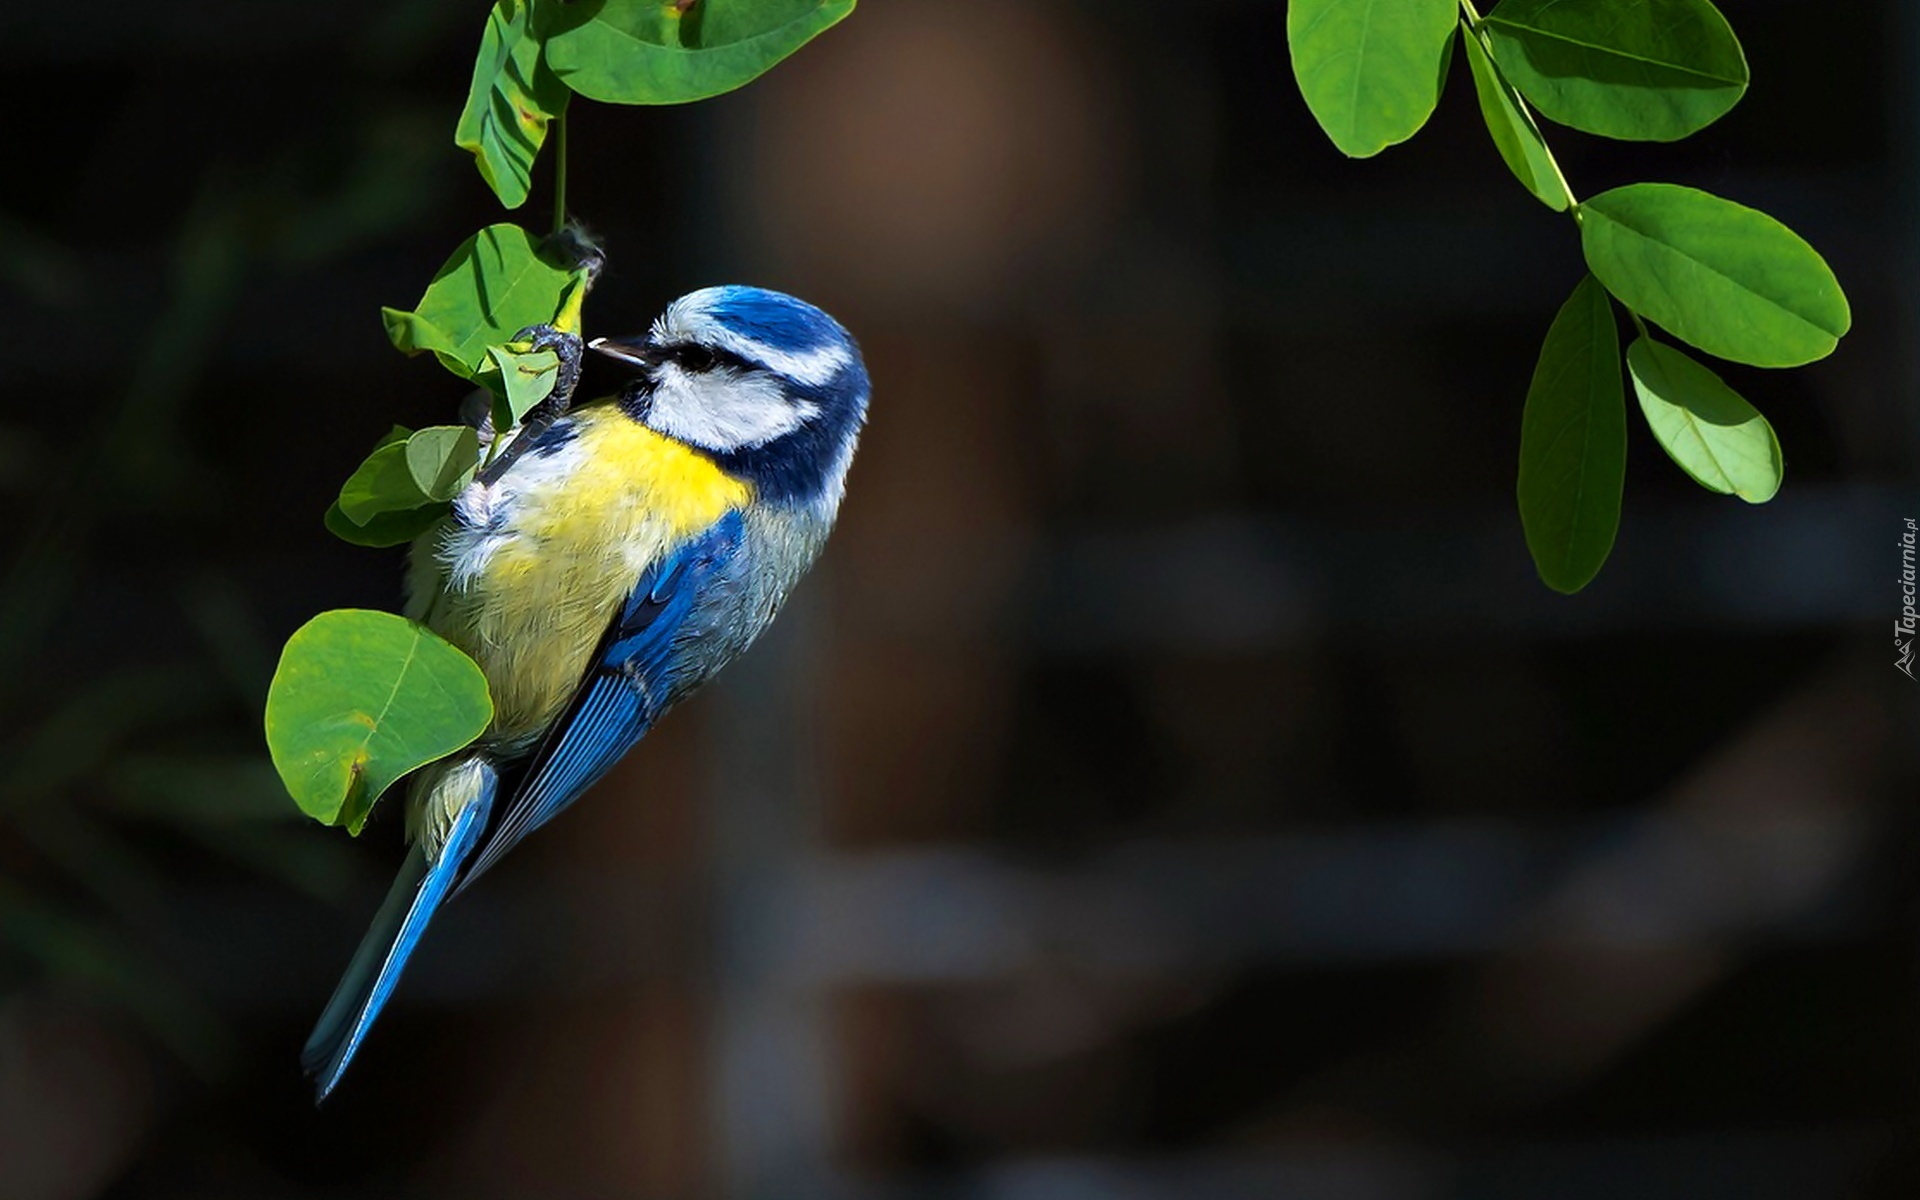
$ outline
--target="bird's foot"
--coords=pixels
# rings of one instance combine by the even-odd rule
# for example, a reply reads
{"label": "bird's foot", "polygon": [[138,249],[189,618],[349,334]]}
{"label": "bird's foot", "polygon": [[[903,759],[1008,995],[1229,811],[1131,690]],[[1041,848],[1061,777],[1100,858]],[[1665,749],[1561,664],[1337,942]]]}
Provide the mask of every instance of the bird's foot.
{"label": "bird's foot", "polygon": [[584,348],[582,340],[577,334],[560,331],[548,323],[525,327],[515,335],[515,340],[529,344],[529,352],[550,351],[556,355],[559,364],[554,386],[549,395],[531,410],[523,420],[530,420],[537,414],[544,420],[549,420],[566,412],[579,379]]}

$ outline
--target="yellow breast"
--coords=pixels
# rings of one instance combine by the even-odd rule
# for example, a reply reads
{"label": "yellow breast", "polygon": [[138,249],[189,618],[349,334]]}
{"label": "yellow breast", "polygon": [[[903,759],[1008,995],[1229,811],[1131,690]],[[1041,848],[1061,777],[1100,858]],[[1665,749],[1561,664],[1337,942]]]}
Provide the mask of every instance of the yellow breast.
{"label": "yellow breast", "polygon": [[590,656],[617,610],[649,566],[750,498],[748,485],[726,474],[704,456],[631,420],[610,403],[578,409],[570,418],[577,436],[550,454],[524,453],[484,495],[471,488],[459,501],[460,522],[449,524],[435,555],[434,599],[424,615],[429,625],[477,660],[489,680],[496,710],[488,740],[502,744],[531,740],[559,715],[588,667]]}

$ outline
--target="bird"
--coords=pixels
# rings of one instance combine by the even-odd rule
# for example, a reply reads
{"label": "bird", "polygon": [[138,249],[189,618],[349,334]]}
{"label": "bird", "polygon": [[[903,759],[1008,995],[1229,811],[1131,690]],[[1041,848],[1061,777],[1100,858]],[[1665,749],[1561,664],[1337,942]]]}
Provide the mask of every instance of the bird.
{"label": "bird", "polygon": [[737,285],[700,289],[671,302],[644,336],[596,339],[585,346],[622,364],[633,376],[614,396],[573,406],[583,348],[579,336],[542,325],[523,332],[535,346],[554,349],[561,365],[554,392],[508,433],[442,521],[409,548],[406,613],[472,657],[487,677],[495,714],[477,742],[410,775],[407,790],[408,857],[305,1046],[301,1062],[323,1103],[354,1060],[435,913],[523,839],[576,801],[672,708],[752,644],[820,553],[836,519],[869,403],[870,381],[858,345],[842,326],[819,308],[777,291]]}

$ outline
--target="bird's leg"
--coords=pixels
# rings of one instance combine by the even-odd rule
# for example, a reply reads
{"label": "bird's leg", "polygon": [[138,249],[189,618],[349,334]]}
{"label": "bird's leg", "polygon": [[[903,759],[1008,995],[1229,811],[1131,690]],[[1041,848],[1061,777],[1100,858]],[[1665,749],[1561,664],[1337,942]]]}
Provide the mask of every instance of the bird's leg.
{"label": "bird's leg", "polygon": [[530,343],[529,352],[553,351],[559,363],[554,385],[549,395],[526,414],[522,424],[531,424],[541,417],[540,424],[544,424],[567,411],[579,379],[584,346],[578,334],[563,332],[546,323],[523,328],[514,339]]}

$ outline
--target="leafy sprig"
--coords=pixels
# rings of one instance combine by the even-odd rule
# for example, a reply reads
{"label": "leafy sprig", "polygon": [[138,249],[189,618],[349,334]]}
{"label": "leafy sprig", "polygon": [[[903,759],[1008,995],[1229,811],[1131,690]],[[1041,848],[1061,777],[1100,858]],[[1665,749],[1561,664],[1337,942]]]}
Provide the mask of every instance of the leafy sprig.
{"label": "leafy sprig", "polygon": [[1824,259],[1786,226],[1766,214],[1699,190],[1665,183],[1631,183],[1579,201],[1543,135],[1542,120],[1606,138],[1663,142],[1682,139],[1713,123],[1740,101],[1750,83],[1746,58],[1730,25],[1709,0],[1504,0],[1484,17],[1465,0],[1289,0],[1288,35],[1294,73],[1307,104],[1336,147],[1352,157],[1369,157],[1416,134],[1437,106],[1458,36],[1490,137],[1514,177],[1548,208],[1573,217],[1588,270],[1548,329],[1523,410],[1517,500],[1527,544],[1542,581],[1559,592],[1579,592],[1599,573],[1618,535],[1626,451],[1625,387],[1613,301],[1626,309],[1637,332],[1624,363],[1649,429],[1671,458],[1701,486],[1759,504],[1778,493],[1785,464],[1770,423],[1710,368],[1653,335],[1650,325],[1711,356],[1757,367],[1796,367],[1830,355],[1852,323],[1847,299]]}

